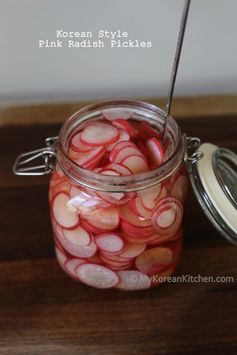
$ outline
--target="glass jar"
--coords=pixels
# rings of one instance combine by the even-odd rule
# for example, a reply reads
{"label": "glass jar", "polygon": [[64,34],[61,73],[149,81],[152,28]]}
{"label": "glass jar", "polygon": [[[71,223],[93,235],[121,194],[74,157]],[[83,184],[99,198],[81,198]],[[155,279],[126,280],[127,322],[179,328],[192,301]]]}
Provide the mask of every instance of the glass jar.
{"label": "glass jar", "polygon": [[[204,153],[195,152],[190,159],[186,150],[199,147],[199,140],[195,138],[191,139],[182,134],[175,120],[168,116],[163,142],[161,138],[164,130],[165,113],[157,107],[144,102],[127,100],[116,100],[91,105],[77,112],[64,123],[57,138],[47,140],[47,147],[34,152],[33,158],[29,153],[24,154],[25,162],[16,161],[14,172],[20,174],[42,174],[52,172],[50,180],[49,197],[50,211],[57,259],[61,267],[72,279],[97,288],[115,288],[123,290],[137,290],[155,287],[174,273],[181,257],[183,240],[183,217],[189,182],[186,161],[191,159],[191,164],[198,161]],[[22,164],[32,161],[36,157],[43,157],[45,164],[32,168],[22,168]],[[109,133],[102,130],[109,125],[119,134],[115,137],[104,138]],[[85,144],[85,137],[89,127],[98,127],[99,122],[100,131],[89,128],[90,143]],[[159,161],[153,164],[154,150]],[[50,162],[53,156],[57,157],[55,166]],[[154,146],[154,140],[160,142],[160,147]]]}
{"label": "glass jar", "polygon": [[[54,234],[57,259],[65,272],[74,279],[99,288],[116,287],[120,289],[143,289],[158,285],[162,276],[170,276],[174,271],[181,257],[183,236],[182,227],[182,221],[185,197],[187,192],[188,182],[183,160],[184,156],[184,143],[179,128],[173,119],[169,117],[166,138],[164,145],[166,149],[164,163],[154,170],[138,174],[117,176],[105,175],[81,168],[71,160],[68,152],[72,137],[84,128],[90,122],[100,120],[105,117],[112,121],[121,117],[128,118],[127,122],[137,123],[137,134],[141,139],[135,138],[141,144],[147,136],[154,135],[153,131],[148,131],[151,126],[160,136],[163,126],[164,114],[154,106],[132,101],[115,101],[90,106],[76,113],[65,123],[60,132],[57,149],[57,164],[50,181],[49,197],[52,225]],[[147,128],[147,132],[141,130]]]}

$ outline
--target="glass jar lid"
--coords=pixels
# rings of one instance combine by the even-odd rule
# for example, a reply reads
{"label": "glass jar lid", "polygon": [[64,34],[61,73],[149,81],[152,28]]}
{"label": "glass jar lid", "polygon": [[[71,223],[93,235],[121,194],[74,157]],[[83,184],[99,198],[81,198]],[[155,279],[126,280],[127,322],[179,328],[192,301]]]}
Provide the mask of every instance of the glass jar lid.
{"label": "glass jar lid", "polygon": [[237,155],[228,149],[217,147],[215,144],[205,143],[198,148],[198,152],[202,153],[202,158],[190,165],[190,180],[195,194],[204,212],[210,221],[223,236],[237,246]]}

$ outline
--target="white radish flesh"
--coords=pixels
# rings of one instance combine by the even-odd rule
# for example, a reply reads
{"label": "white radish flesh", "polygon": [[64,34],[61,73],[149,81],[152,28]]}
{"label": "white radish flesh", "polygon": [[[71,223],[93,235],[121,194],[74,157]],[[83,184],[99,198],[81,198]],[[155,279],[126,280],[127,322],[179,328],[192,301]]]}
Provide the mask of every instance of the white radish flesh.
{"label": "white radish flesh", "polygon": [[54,199],[52,208],[53,210],[53,214],[55,219],[58,224],[65,228],[72,228],[78,224],[79,222],[79,217],[77,213],[76,214],[75,209],[70,208],[69,203],[70,199],[68,195],[64,193],[58,193]]}
{"label": "white radish flesh", "polygon": [[115,272],[104,266],[96,264],[90,263],[84,263],[86,264],[79,265],[76,270],[76,273],[79,279],[84,283],[90,286],[96,287],[97,288],[104,289],[113,287],[118,284],[119,280],[119,278]]}

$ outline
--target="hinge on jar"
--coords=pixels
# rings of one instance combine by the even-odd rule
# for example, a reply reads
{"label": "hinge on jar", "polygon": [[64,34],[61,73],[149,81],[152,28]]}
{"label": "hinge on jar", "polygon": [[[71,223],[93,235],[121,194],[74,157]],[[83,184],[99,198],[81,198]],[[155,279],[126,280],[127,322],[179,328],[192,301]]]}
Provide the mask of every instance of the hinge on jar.
{"label": "hinge on jar", "polygon": [[184,140],[186,146],[185,149],[185,153],[184,160],[186,163],[188,170],[192,169],[191,168],[191,165],[196,163],[203,157],[203,153],[196,150],[200,147],[201,143],[201,140],[197,137],[189,137],[185,135]]}
{"label": "hinge on jar", "polygon": [[[42,148],[19,155],[16,160],[13,166],[13,173],[16,175],[25,175],[32,176],[30,175],[39,176],[49,174],[53,172],[54,168],[53,158],[56,156],[56,148],[58,137],[50,137],[45,140],[46,147]],[[33,161],[37,161],[38,159],[39,165],[28,165]]]}

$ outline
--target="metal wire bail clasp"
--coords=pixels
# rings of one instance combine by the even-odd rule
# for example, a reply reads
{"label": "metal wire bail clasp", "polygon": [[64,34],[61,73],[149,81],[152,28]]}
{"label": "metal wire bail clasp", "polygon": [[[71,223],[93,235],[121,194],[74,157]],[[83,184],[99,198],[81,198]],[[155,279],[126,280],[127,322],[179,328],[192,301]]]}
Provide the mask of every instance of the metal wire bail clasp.
{"label": "metal wire bail clasp", "polygon": [[[46,147],[42,148],[19,155],[16,160],[13,166],[13,174],[18,175],[39,176],[49,174],[54,171],[54,166],[53,159],[56,155],[56,149],[58,137],[51,137],[45,139]],[[34,161],[39,163],[36,165],[31,165],[30,163]]]}
{"label": "metal wire bail clasp", "polygon": [[201,142],[199,138],[195,137],[189,137],[185,135],[184,139],[186,147],[185,148],[185,153],[184,160],[189,171],[191,171],[191,165],[196,163],[203,157],[203,153],[197,150],[201,144]]}

